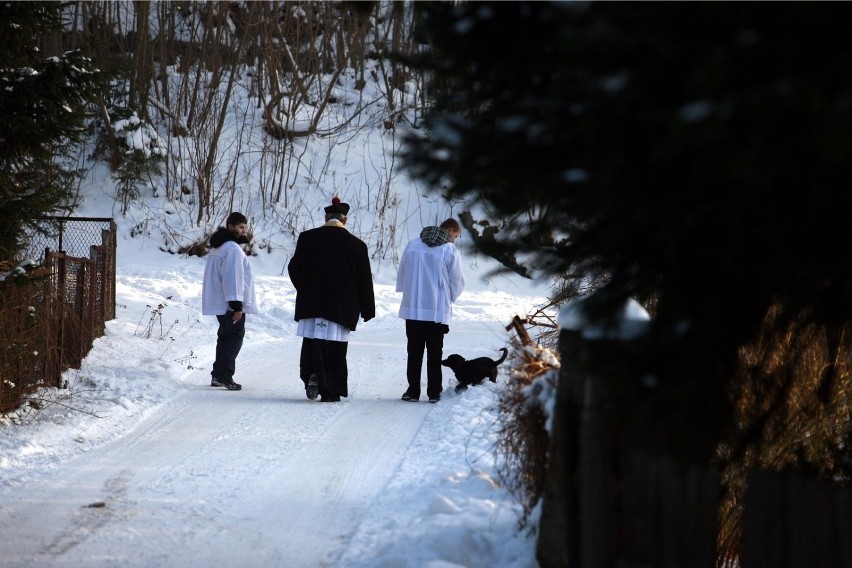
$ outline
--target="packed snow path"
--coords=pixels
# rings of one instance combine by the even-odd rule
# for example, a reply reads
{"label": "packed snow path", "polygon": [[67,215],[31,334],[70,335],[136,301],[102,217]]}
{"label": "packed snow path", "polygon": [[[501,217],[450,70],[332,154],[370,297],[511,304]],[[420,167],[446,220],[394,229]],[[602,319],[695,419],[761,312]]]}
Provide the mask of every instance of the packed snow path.
{"label": "packed snow path", "polygon": [[[339,404],[308,401],[292,367],[298,359],[298,344],[252,344],[250,331],[237,368],[245,390],[234,392],[194,384],[154,412],[125,437],[72,460],[18,494],[7,496],[2,506],[0,564],[16,566],[330,566],[397,468],[427,413],[437,407],[424,402],[406,404],[398,399],[405,386],[401,377],[387,377],[386,364],[373,358],[374,351],[359,349],[355,341],[350,347],[350,383],[358,383],[357,395]],[[400,358],[398,338],[387,352]],[[279,378],[284,365],[291,380]]]}
{"label": "packed snow path", "polygon": [[[189,260],[172,267],[128,267],[118,276],[117,319],[107,323],[106,335],[96,341],[81,370],[68,373],[78,381],[71,409],[53,405],[37,422],[20,427],[4,423],[0,445],[0,567],[53,568],[271,568],[419,568],[426,566],[529,568],[534,565],[534,540],[516,530],[519,507],[494,479],[496,398],[508,372],[508,360],[498,380],[456,395],[451,371],[443,369],[445,391],[439,404],[403,402],[406,357],[404,323],[396,315],[399,299],[392,285],[376,284],[377,317],[353,332],[348,350],[350,398],[338,404],[307,400],[298,373],[300,343],[292,318],[294,292],[286,277],[261,276],[257,279],[264,299],[261,313],[250,316],[235,378],[244,388],[235,392],[209,386],[216,331],[215,318],[198,318],[202,263]],[[473,290],[461,296],[444,352],[496,356],[507,340],[505,323],[540,298]],[[150,337],[143,333],[154,306],[163,307],[162,316]]]}

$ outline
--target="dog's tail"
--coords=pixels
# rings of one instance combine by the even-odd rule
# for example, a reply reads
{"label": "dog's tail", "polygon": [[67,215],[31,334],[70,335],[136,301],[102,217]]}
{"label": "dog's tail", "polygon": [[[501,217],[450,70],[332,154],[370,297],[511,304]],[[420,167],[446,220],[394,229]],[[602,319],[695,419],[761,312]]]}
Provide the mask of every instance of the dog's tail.
{"label": "dog's tail", "polygon": [[496,365],[498,365],[502,363],[507,358],[508,352],[507,348],[500,348],[500,350],[504,352],[503,353],[502,357],[498,360],[496,361]]}

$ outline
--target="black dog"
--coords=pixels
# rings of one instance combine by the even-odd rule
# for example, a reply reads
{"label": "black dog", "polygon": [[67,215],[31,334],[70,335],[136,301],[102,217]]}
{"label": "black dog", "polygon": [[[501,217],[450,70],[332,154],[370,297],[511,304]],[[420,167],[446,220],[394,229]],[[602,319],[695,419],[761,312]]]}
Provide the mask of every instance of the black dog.
{"label": "black dog", "polygon": [[496,361],[487,357],[481,357],[467,361],[462,355],[454,354],[450,355],[441,362],[442,366],[450,368],[454,373],[459,384],[455,388],[455,392],[461,392],[467,389],[468,385],[479,385],[487,378],[492,382],[496,382],[497,374],[497,366],[506,359],[508,352],[507,348],[501,348],[503,354],[501,358]]}

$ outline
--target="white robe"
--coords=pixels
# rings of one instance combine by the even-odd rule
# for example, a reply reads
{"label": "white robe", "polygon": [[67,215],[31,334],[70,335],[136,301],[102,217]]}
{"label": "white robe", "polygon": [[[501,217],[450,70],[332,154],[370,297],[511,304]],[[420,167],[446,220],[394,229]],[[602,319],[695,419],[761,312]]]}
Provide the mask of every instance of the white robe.
{"label": "white robe", "polygon": [[465,283],[461,262],[461,255],[454,243],[447,243],[433,247],[428,246],[417,236],[410,241],[402,255],[397,276],[396,292],[402,292],[403,296],[399,311],[399,318],[449,324],[452,317],[452,305],[463,291]]}
{"label": "white robe", "polygon": [[211,249],[207,255],[203,280],[202,297],[202,315],[224,315],[229,309],[228,301],[240,301],[243,305],[243,311],[248,314],[257,312],[254,283],[251,267],[247,257],[240,246],[235,241],[227,241],[217,248]]}
{"label": "white robe", "polygon": [[344,342],[348,342],[350,333],[349,329],[341,325],[323,318],[305,318],[298,321],[297,336],[305,338]]}

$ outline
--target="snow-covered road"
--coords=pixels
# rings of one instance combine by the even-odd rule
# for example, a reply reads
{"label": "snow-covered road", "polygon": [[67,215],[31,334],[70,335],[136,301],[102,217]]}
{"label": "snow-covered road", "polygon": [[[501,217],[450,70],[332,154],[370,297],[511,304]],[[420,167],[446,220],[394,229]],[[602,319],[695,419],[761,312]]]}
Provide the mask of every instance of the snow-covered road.
{"label": "snow-covered road", "polygon": [[[67,462],[22,492],[4,495],[0,525],[0,561],[3,565],[38,566],[239,566],[251,557],[253,566],[331,566],[400,463],[428,412],[438,407],[424,403],[402,403],[397,396],[405,389],[400,377],[388,378],[386,364],[375,360],[375,350],[359,349],[355,342],[350,351],[351,383],[357,383],[357,393],[341,404],[324,404],[307,400],[299,382],[281,380],[281,367],[298,360],[298,344],[287,342],[253,344],[248,340],[238,363],[245,390],[235,393],[202,385],[192,386],[149,416],[124,437]],[[393,353],[404,353],[395,344]]]}
{"label": "snow-covered road", "polygon": [[[376,286],[377,317],[353,332],[348,351],[350,397],[339,404],[307,400],[298,374],[299,342],[292,319],[293,290],[287,279],[261,275],[258,285],[264,300],[260,313],[250,317],[235,377],[244,390],[235,392],[208,386],[215,342],[215,318],[198,318],[202,264],[185,262],[176,267],[129,268],[118,277],[117,319],[110,322],[79,371],[69,371],[69,379],[74,397],[43,408],[37,420],[20,425],[0,423],[0,567],[54,568],[313,567],[534,566],[532,540],[517,531],[518,506],[498,485],[494,471],[495,403],[499,385],[487,384],[457,395],[450,369],[444,369],[444,396],[439,404],[403,402],[406,357],[404,323],[396,315],[398,299],[391,285]],[[464,294],[445,344],[445,353],[460,352],[470,356],[493,355],[506,343],[505,321],[534,299],[484,291]]]}

